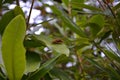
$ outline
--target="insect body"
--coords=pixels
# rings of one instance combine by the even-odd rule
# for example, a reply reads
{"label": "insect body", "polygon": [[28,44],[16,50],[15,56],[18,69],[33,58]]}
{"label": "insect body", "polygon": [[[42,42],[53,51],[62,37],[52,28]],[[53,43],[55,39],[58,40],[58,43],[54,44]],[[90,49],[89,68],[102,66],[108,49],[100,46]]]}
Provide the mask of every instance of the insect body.
{"label": "insect body", "polygon": [[52,44],[60,44],[64,42],[60,39],[56,39],[52,41]]}

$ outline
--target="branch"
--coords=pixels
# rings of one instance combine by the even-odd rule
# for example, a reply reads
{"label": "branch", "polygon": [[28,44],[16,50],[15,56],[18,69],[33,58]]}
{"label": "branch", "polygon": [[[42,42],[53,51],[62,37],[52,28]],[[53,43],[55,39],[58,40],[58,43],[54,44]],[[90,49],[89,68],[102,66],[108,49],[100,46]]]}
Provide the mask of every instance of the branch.
{"label": "branch", "polygon": [[34,3],[35,0],[32,0],[32,2],[29,14],[27,22],[27,28],[29,28],[29,22],[32,11]]}
{"label": "branch", "polygon": [[19,1],[20,0],[16,0],[16,5],[19,6],[20,6]]}
{"label": "branch", "polygon": [[111,12],[114,18],[116,19],[116,16],[114,12],[107,2],[104,0],[103,1],[107,6],[108,8]]}

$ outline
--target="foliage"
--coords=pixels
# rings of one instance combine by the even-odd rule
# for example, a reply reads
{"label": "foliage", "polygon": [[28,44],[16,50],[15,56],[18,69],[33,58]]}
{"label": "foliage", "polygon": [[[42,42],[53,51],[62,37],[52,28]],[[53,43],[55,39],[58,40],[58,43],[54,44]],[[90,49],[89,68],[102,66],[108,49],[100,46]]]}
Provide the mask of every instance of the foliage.
{"label": "foliage", "polygon": [[[35,23],[29,23],[31,16],[31,12],[29,12],[29,15],[25,14],[22,9],[20,5],[20,1],[27,2],[27,1],[34,5],[35,1],[23,0],[18,1],[10,0],[2,0],[0,3],[0,34],[2,38],[2,45],[1,50],[3,62],[0,66],[0,80],[57,80],[113,80],[119,80],[120,78],[120,31],[119,33],[120,27],[120,3],[114,5],[112,4],[116,2],[112,0],[105,0],[101,1],[97,0],[89,4],[85,3],[92,1],[86,0],[51,0],[54,5],[49,5],[40,0],[37,2],[41,2],[42,6],[34,6],[32,4],[30,10],[34,9],[41,11],[41,15],[44,19],[43,18],[43,22]],[[39,26],[40,24],[44,30],[41,34],[37,35],[34,31],[32,32],[31,28],[35,28]],[[11,10],[5,5],[11,5],[15,3],[16,1],[16,7]],[[46,7],[49,7],[53,12],[49,12],[45,11]],[[97,2],[99,3],[99,5],[93,4]],[[2,12],[7,11],[4,13]]]}

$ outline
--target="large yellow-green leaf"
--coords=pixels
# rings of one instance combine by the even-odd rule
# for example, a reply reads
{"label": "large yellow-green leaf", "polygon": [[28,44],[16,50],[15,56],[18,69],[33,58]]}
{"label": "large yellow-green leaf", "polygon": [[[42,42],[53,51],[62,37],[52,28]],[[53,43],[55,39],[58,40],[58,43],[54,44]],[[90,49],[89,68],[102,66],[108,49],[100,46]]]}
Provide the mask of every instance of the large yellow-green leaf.
{"label": "large yellow-green leaf", "polygon": [[19,15],[17,16],[10,22],[6,28],[2,38],[2,55],[4,63],[9,79],[10,80],[21,80],[21,78],[24,72],[26,63],[25,56],[25,52],[26,52],[24,47],[23,44],[24,36],[25,38],[26,25],[25,21],[22,15]]}

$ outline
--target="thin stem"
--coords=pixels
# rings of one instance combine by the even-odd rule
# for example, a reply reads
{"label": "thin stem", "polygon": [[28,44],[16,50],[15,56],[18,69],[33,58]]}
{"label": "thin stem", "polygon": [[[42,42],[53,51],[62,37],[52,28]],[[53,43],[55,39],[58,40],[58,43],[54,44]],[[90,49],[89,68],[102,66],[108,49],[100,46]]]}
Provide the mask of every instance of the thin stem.
{"label": "thin stem", "polygon": [[19,1],[20,0],[16,0],[16,5],[19,6],[20,6]]}
{"label": "thin stem", "polygon": [[103,10],[105,10],[105,9],[101,2],[99,1],[101,0],[97,0]]}
{"label": "thin stem", "polygon": [[27,22],[27,28],[29,28],[29,22],[32,11],[34,3],[35,0],[32,0],[32,2],[29,14]]}
{"label": "thin stem", "polygon": [[114,18],[116,19],[116,16],[114,12],[109,5],[105,0],[102,1],[107,5],[108,8],[111,12]]}

